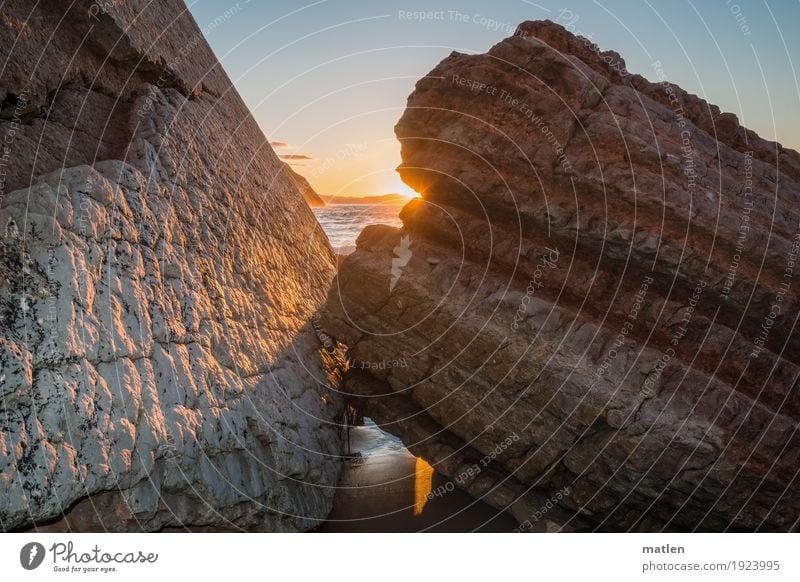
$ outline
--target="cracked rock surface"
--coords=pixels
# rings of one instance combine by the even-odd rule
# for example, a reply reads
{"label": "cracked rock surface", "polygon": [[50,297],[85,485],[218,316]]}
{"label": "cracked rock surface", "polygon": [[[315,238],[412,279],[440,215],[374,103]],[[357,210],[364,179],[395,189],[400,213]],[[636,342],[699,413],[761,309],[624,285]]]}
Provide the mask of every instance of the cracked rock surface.
{"label": "cracked rock surface", "polygon": [[[800,244],[800,155],[741,127],[733,116],[674,85],[627,73],[621,55],[604,51],[550,22],[527,22],[484,55],[451,54],[418,83],[395,130],[402,144],[401,176],[423,196],[402,209],[403,229],[374,225],[361,232],[356,251],[345,259],[330,290],[323,322],[328,332],[349,348],[353,361],[374,363],[348,371],[344,387],[363,410],[468,492],[512,513],[527,530],[747,531],[796,529],[800,510],[798,418],[800,355],[796,261]],[[379,365],[403,358],[407,366]]]}
{"label": "cracked rock surface", "polygon": [[0,206],[0,483],[0,528],[5,530],[49,526],[57,529],[132,531],[177,528],[288,531],[311,529],[328,515],[339,472],[339,438],[333,421],[343,404],[331,389],[340,364],[322,351],[309,323],[334,275],[334,255],[322,231],[181,2],[12,2],[4,3],[0,29],[0,51],[5,67],[0,75],[0,138],[6,147]]}

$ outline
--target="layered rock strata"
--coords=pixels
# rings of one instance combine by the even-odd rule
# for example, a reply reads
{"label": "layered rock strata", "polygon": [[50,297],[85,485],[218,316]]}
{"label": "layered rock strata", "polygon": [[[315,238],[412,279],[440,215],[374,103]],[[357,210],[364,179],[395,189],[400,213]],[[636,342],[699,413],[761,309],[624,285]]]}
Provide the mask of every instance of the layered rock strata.
{"label": "layered rock strata", "polygon": [[152,530],[175,527],[293,531],[313,528],[329,511],[338,473],[339,437],[333,424],[342,400],[329,390],[337,362],[321,352],[309,322],[334,275],[334,256],[320,227],[209,48],[183,2],[12,2],[4,3],[0,25],[0,131],[3,147],[0,199],[0,478],[0,529],[39,528],[55,520],[55,527],[82,530]]}
{"label": "layered rock strata", "polygon": [[[326,330],[349,348],[353,361],[372,363],[349,371],[344,387],[363,409],[457,484],[518,518],[522,530],[624,530],[781,531],[797,529],[800,512],[799,358],[797,261],[800,242],[800,155],[739,125],[736,117],[667,82],[651,82],[627,71],[623,59],[549,22],[527,22],[484,55],[451,54],[418,83],[395,130],[402,144],[401,177],[423,196],[402,209],[403,229],[375,225],[364,230],[333,283],[323,320]],[[379,365],[403,358],[407,366]]]}

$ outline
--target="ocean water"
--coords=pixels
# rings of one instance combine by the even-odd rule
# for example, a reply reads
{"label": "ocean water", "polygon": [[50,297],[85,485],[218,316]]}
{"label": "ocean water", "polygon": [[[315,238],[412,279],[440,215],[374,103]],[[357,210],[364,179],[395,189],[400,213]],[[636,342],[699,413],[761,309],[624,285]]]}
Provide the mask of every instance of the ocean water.
{"label": "ocean water", "polygon": [[348,254],[354,250],[356,241],[363,228],[370,224],[385,224],[398,227],[402,225],[399,215],[402,205],[394,205],[382,204],[378,205],[356,204],[341,204],[312,209],[318,220],[328,236],[332,246],[340,254]]}

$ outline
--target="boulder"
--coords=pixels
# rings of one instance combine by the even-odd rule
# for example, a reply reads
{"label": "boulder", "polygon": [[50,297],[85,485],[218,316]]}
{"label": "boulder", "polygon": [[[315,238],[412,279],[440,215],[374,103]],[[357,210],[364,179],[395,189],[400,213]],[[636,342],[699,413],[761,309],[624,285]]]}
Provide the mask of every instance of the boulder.
{"label": "boulder", "polygon": [[360,235],[355,252],[342,263],[326,303],[323,325],[359,362],[408,361],[405,367],[361,366],[346,373],[345,389],[360,408],[462,488],[517,517],[522,531],[725,531],[797,530],[800,511],[797,471],[800,448],[800,337],[797,333],[800,155],[739,125],[736,117],[662,79],[656,64],[657,83],[627,72],[622,58],[551,22],[526,22],[486,54],[451,54],[419,81],[395,130],[402,145],[401,178],[423,196],[402,209],[403,227],[369,226]]}

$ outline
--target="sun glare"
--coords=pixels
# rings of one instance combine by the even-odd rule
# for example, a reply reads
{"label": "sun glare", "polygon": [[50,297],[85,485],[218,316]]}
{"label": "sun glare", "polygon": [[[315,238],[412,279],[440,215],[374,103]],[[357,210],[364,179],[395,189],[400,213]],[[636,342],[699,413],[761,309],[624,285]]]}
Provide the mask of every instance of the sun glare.
{"label": "sun glare", "polygon": [[397,176],[395,181],[392,187],[392,190],[397,193],[410,198],[414,198],[421,197],[420,193],[417,192],[407,185]]}

